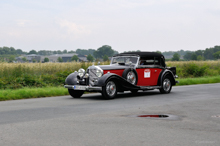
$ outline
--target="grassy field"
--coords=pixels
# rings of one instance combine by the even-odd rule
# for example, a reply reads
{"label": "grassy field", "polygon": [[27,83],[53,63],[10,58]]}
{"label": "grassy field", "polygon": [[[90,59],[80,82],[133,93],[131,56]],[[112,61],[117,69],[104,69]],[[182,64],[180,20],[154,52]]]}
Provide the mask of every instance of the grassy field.
{"label": "grassy field", "polygon": [[56,86],[60,86],[64,84],[64,81],[67,76],[71,73],[79,69],[79,68],[83,68],[85,69],[92,65],[92,63],[83,63],[71,62],[69,63],[0,63],[1,68],[0,69],[0,89],[17,89],[25,87],[37,87]]}
{"label": "grassy field", "polygon": [[[83,63],[72,62],[68,63],[9,63],[0,63],[1,66],[0,71],[0,100],[6,100],[26,98],[31,98],[53,96],[64,95],[68,95],[67,89],[63,89],[63,85],[66,77],[71,73],[81,68],[88,69],[86,68],[94,63]],[[170,62],[166,62],[167,66],[176,66],[177,70],[177,74],[179,78],[180,83],[178,85],[204,84],[207,83],[220,83],[220,61],[182,61],[174,62],[168,61]],[[103,62],[102,64],[109,64],[109,62]]]}
{"label": "grassy field", "polygon": [[[0,69],[0,89],[17,89],[25,87],[37,87],[58,86],[62,86],[66,77],[71,73],[81,68],[87,69],[93,63],[83,63],[72,62],[68,63],[0,63],[1,68]],[[216,76],[220,75],[220,61],[188,61],[183,62],[183,61],[174,62],[166,62],[168,66],[176,66],[177,70],[177,75],[181,78],[190,78],[206,76]],[[101,64],[109,64],[109,62],[105,62]]]}
{"label": "grassy field", "polygon": [[215,76],[220,75],[220,60],[218,61],[179,61],[171,62],[173,61],[166,62],[167,66],[175,66],[177,70],[177,75],[181,78],[197,77],[208,76]]}

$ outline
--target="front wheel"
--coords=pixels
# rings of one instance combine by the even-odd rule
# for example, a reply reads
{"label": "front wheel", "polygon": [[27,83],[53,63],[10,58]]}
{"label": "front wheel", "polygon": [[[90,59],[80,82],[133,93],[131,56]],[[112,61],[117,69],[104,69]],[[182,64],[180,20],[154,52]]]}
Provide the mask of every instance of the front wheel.
{"label": "front wheel", "polygon": [[84,92],[83,90],[78,90],[68,89],[69,94],[74,98],[80,98]]}
{"label": "front wheel", "polygon": [[166,93],[164,94],[169,93],[170,93],[171,89],[172,89],[172,85],[171,80],[169,76],[165,76],[167,77],[163,77],[165,78],[163,79],[160,91],[162,93]]}
{"label": "front wheel", "polygon": [[117,95],[117,89],[116,82],[112,80],[109,80],[106,84],[106,85],[102,87],[102,96],[106,99],[114,99]]}

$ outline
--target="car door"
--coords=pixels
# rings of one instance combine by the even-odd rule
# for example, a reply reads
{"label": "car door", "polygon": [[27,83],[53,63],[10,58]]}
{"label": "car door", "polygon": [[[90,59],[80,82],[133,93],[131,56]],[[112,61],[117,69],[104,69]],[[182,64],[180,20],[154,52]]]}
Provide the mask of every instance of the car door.
{"label": "car door", "polygon": [[160,74],[162,70],[162,69],[159,64],[159,61],[154,60],[157,58],[153,58],[155,59],[149,59],[141,60],[139,65],[138,65],[136,69],[138,76],[138,80],[137,85],[140,86],[156,86],[157,84],[158,79]]}

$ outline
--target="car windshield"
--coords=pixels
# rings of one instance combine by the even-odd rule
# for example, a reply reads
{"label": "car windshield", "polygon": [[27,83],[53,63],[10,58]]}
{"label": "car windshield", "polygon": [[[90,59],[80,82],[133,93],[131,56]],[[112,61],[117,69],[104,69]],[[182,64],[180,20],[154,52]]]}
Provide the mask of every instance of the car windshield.
{"label": "car windshield", "polygon": [[129,63],[136,64],[137,63],[138,57],[133,57],[123,56],[119,56],[117,57],[113,57],[111,63],[112,64],[127,65],[131,64]]}

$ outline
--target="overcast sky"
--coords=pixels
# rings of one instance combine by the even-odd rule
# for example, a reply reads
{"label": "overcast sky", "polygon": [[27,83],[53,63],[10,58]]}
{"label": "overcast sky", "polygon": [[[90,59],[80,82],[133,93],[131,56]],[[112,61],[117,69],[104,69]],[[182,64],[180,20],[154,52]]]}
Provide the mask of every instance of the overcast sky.
{"label": "overcast sky", "polygon": [[6,46],[11,47],[25,51],[36,50],[62,50],[66,49],[69,51],[79,49],[96,49],[104,45],[110,45],[115,50],[121,52],[130,50],[153,51],[162,51],[195,50],[210,48],[220,44],[220,0],[129,0],[0,0],[0,47]]}

